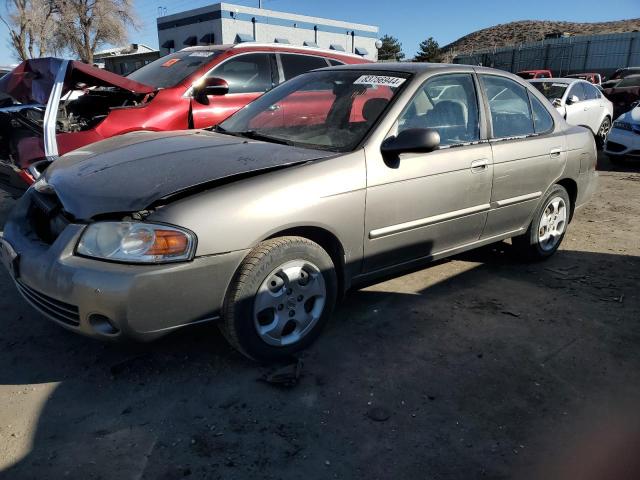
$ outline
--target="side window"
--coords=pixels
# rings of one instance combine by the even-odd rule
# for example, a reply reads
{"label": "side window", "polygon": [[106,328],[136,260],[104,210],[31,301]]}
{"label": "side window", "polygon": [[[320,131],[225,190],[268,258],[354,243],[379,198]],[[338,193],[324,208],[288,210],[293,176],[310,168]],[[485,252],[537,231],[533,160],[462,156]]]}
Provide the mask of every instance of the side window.
{"label": "side window", "polygon": [[449,74],[438,76],[427,81],[410,102],[398,119],[398,133],[406,129],[419,128],[430,128],[439,131],[442,146],[473,142],[479,140],[479,126],[478,105],[474,82],[471,74]]}
{"label": "side window", "polygon": [[240,55],[233,57],[213,70],[210,76],[222,78],[228,82],[229,86],[229,93],[249,93],[264,92],[272,88],[271,70],[269,56],[268,54],[258,53],[251,53],[253,54]]}
{"label": "side window", "polygon": [[328,59],[329,62],[331,66],[337,66],[344,65],[344,62],[339,61],[334,59]]}
{"label": "side window", "polygon": [[531,103],[534,123],[534,129],[536,134],[541,134],[546,133],[552,130],[554,125],[553,118],[545,106],[531,93],[529,95]]}
{"label": "side window", "polygon": [[282,65],[285,81],[315,69],[327,67],[328,65],[326,58],[305,55],[291,54],[281,54],[280,57]]}
{"label": "side window", "polygon": [[583,84],[583,87],[585,91],[586,99],[589,100],[593,100],[601,98],[601,95],[598,89],[593,86],[589,84]]}
{"label": "side window", "polygon": [[585,92],[585,90],[582,82],[577,82],[572,86],[570,91],[569,93],[569,97],[573,95],[577,96],[579,100],[579,101],[583,101],[587,99]]}
{"label": "side window", "polygon": [[531,113],[529,100],[526,88],[510,79],[498,76],[482,75],[481,79],[490,109],[493,134],[493,138],[506,138],[530,135],[534,133],[533,119]]}

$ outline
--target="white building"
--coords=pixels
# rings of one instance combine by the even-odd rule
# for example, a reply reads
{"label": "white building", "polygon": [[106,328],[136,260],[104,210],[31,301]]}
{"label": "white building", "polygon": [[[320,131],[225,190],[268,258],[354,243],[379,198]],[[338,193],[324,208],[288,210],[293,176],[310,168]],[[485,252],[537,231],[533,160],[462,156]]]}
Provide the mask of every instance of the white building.
{"label": "white building", "polygon": [[379,36],[379,28],[375,26],[287,13],[264,9],[241,6],[227,3],[220,3],[204,7],[158,18],[157,23],[160,53],[164,55],[188,46],[214,44],[232,44],[250,41],[276,43],[325,48],[359,54],[368,59],[377,60],[376,40]]}

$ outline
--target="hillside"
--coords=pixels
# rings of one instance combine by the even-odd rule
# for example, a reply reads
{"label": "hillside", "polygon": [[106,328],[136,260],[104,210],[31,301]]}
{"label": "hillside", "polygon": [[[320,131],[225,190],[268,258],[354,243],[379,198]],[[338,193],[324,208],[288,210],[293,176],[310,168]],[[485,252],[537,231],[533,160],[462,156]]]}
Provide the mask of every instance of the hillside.
{"label": "hillside", "polygon": [[514,44],[534,42],[544,39],[545,35],[560,32],[567,32],[573,35],[585,35],[615,33],[634,31],[640,30],[640,18],[625,20],[594,23],[581,23],[548,21],[526,20],[497,25],[470,33],[449,44],[442,47],[440,51],[452,54],[458,54],[485,49],[496,48]]}

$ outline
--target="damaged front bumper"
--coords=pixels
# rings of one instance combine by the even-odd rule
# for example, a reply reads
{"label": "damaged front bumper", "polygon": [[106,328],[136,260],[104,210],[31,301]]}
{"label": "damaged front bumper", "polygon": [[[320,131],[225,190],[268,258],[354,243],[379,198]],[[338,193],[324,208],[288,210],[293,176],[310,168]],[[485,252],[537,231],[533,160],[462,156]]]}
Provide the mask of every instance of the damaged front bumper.
{"label": "damaged front bumper", "polygon": [[83,224],[69,223],[52,243],[48,244],[38,237],[29,217],[34,192],[31,188],[18,202],[5,226],[2,242],[3,262],[23,297],[37,310],[63,327],[85,335],[106,340],[131,339],[143,341],[152,340],[180,327],[218,319],[229,282],[247,252],[239,251],[196,258],[190,262],[155,265],[137,265],[108,262],[78,256],[73,253],[84,228]]}

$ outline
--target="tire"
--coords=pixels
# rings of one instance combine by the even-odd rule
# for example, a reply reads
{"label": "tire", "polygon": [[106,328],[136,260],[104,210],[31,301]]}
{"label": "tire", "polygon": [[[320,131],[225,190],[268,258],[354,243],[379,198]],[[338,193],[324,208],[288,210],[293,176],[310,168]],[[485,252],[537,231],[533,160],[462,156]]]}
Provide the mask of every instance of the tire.
{"label": "tire", "polygon": [[526,260],[542,260],[548,258],[556,252],[563,240],[570,219],[571,205],[569,196],[565,188],[556,183],[540,203],[526,232],[522,235],[512,238],[513,245],[518,253]]}
{"label": "tire", "polygon": [[330,256],[317,243],[302,237],[287,236],[265,241],[256,246],[245,258],[234,276],[225,298],[220,329],[229,343],[249,358],[262,362],[267,362],[285,358],[311,344],[317,337],[330,316],[336,303],[338,282],[334,265]]}
{"label": "tire", "polygon": [[595,136],[596,145],[598,150],[602,150],[606,141],[608,134],[611,129],[611,121],[610,117],[606,116],[603,120]]}

